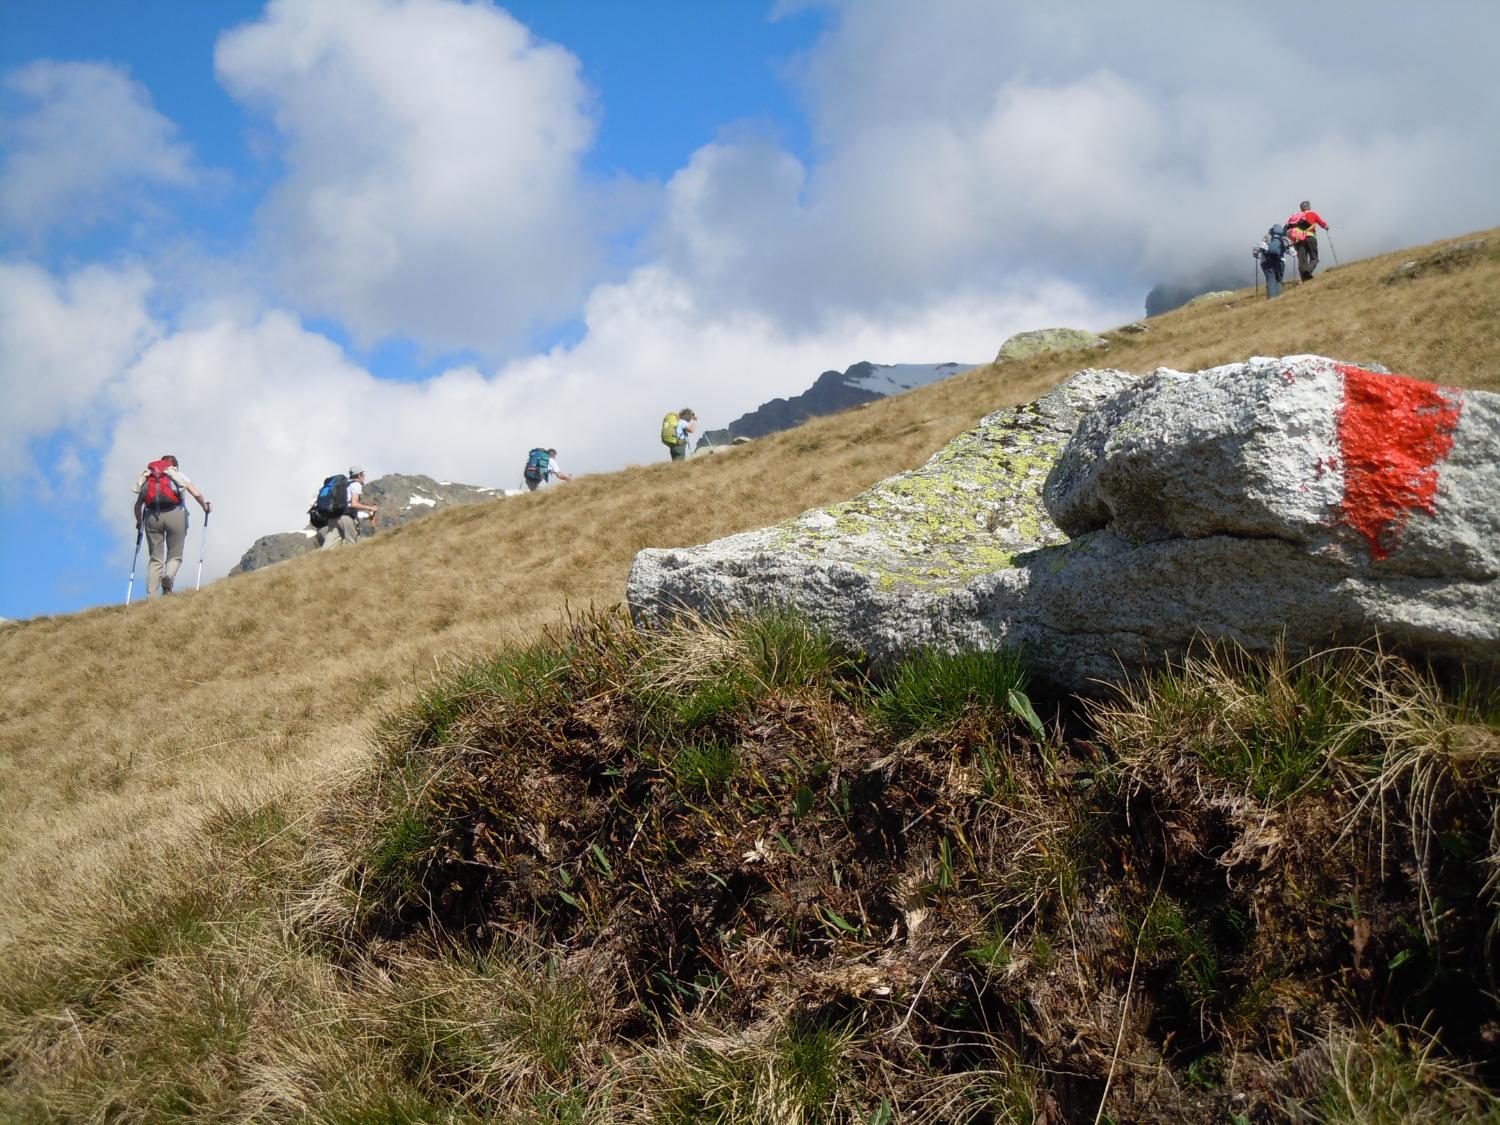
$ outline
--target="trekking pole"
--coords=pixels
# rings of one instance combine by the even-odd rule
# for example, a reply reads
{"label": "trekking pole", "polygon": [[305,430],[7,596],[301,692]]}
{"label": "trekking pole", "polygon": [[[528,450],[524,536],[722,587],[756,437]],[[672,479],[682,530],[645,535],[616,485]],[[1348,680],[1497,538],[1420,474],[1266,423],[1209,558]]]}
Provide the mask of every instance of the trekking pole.
{"label": "trekking pole", "polygon": [[205,511],[204,518],[203,528],[200,540],[200,554],[198,562],[197,577],[195,585],[195,592],[201,589],[201,580],[206,544],[206,538],[210,513]]}
{"label": "trekking pole", "polygon": [[1328,236],[1330,250],[1334,259],[1336,267],[1340,266],[1339,259],[1333,244],[1330,231],[1323,232]]}
{"label": "trekking pole", "polygon": [[138,525],[137,534],[127,589],[127,596],[125,604],[127,608],[131,602],[138,558],[143,536],[143,526]]}

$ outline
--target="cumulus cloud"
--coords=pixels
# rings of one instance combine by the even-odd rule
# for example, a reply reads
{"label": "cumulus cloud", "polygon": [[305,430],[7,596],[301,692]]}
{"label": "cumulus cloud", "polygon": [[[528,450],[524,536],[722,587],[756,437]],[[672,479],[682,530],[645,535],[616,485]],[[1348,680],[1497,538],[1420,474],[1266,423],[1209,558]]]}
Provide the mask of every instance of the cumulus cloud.
{"label": "cumulus cloud", "polygon": [[494,351],[524,338],[528,330],[571,317],[585,293],[599,252],[596,198],[580,179],[580,161],[594,134],[591,96],[569,51],[535,39],[524,26],[496,7],[446,0],[272,0],[261,19],[221,36],[215,57],[219,78],[236,98],[269,114],[283,140],[286,174],[261,211],[267,250],[299,308],[341,319],[364,343],[404,334],[437,351],[460,348]]}
{"label": "cumulus cloud", "polygon": [[145,307],[151,288],[151,277],[137,265],[114,269],[94,264],[58,278],[30,263],[0,263],[0,387],[4,387],[5,409],[0,412],[0,477],[11,479],[28,461],[28,443],[64,427],[81,425],[105,411],[108,388],[159,329]]}
{"label": "cumulus cloud", "polygon": [[1491,186],[1500,174],[1500,149],[1474,140],[1500,131],[1500,92],[1486,56],[1500,33],[1500,7],[1456,3],[1418,10],[1392,4],[1261,5],[1251,9],[1197,3],[1044,5],[965,0],[918,6],[895,0],[829,3],[831,27],[796,70],[814,132],[816,160],[805,166],[764,137],[728,135],[699,151],[669,185],[660,239],[671,266],[727,304],[747,304],[804,322],[849,308],[898,307],[927,295],[1026,277],[1065,277],[1102,289],[1139,288],[1231,252],[1237,262],[1259,234],[1309,196],[1334,225],[1339,247],[1350,257],[1483,227],[1494,221]]}
{"label": "cumulus cloud", "polygon": [[21,105],[4,129],[5,161],[0,173],[0,226],[24,241],[39,244],[47,233],[62,226],[74,234],[137,206],[142,186],[187,188],[201,179],[188,146],[178,140],[176,126],[155,109],[148,91],[121,67],[104,63],[39,60],[11,73],[3,82],[8,101]]}

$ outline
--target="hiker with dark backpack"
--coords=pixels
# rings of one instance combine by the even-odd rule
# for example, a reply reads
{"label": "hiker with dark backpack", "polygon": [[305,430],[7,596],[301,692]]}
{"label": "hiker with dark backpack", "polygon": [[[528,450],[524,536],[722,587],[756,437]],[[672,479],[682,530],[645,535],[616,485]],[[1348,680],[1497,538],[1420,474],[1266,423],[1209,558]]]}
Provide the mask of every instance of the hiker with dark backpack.
{"label": "hiker with dark backpack", "polygon": [[557,458],[557,450],[553,448],[534,447],[529,452],[523,471],[523,482],[528,491],[534,491],[553,477],[563,481],[571,481],[573,476],[562,471]]}
{"label": "hiker with dark backpack", "polygon": [[1283,290],[1284,266],[1284,257],[1290,247],[1284,228],[1280,223],[1272,226],[1252,253],[1259,261],[1261,270],[1265,277],[1266,289],[1268,299],[1280,296]]}
{"label": "hiker with dark backpack", "polygon": [[148,464],[136,479],[135,490],[134,518],[138,536],[143,532],[148,546],[148,570],[147,597],[171,593],[181,564],[188,526],[185,495],[192,495],[207,516],[212,506],[178,466],[175,455],[166,454]]}
{"label": "hiker with dark backpack", "polygon": [[362,497],[366,471],[361,466],[351,466],[348,475],[338,474],[325,479],[308,513],[310,522],[317,531],[319,549],[331,549],[345,543],[353,545],[358,542],[359,534],[357,520],[365,518],[374,520],[379,508],[363,504]]}

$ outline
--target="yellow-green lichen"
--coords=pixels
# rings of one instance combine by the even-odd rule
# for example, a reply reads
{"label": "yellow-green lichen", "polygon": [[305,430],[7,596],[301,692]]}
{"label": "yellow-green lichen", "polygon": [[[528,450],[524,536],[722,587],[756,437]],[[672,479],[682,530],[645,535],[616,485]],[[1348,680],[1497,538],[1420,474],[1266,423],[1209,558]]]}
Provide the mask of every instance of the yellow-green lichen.
{"label": "yellow-green lichen", "polygon": [[960,586],[977,576],[1016,566],[1017,555],[1066,539],[1046,514],[1041,497],[1042,485],[1065,440],[1065,434],[1039,423],[1035,415],[1019,410],[958,438],[932,457],[923,468],[879,482],[857,497],[805,515],[771,530],[773,548],[838,562],[874,579],[881,590],[907,584],[931,588]]}

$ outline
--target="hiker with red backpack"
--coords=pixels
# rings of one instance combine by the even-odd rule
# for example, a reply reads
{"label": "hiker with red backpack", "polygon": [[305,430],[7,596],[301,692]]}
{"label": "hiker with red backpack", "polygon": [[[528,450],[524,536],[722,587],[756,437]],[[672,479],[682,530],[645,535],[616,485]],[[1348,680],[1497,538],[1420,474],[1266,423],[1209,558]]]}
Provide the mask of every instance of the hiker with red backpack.
{"label": "hiker with red backpack", "polygon": [[1299,203],[1299,210],[1289,217],[1284,225],[1296,253],[1300,280],[1304,282],[1311,279],[1319,263],[1317,229],[1329,230],[1329,226],[1318,213],[1312,210],[1309,201],[1304,200]]}
{"label": "hiker with red backpack", "polygon": [[212,506],[178,466],[178,460],[174,455],[166,454],[148,464],[136,480],[134,516],[138,537],[144,532],[149,552],[147,597],[171,593],[181,562],[188,529],[188,518],[184,494],[193,496],[207,516]]}

